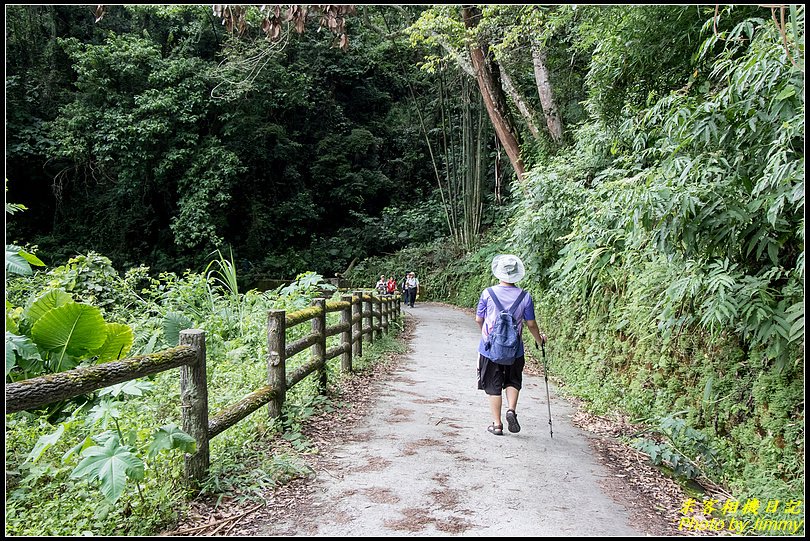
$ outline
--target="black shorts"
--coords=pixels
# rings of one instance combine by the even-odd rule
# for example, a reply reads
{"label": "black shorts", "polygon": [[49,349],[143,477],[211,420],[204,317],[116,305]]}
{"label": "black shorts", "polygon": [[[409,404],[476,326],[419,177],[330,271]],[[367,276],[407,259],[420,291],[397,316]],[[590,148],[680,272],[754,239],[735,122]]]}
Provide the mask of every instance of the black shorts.
{"label": "black shorts", "polygon": [[522,374],[525,363],[525,357],[521,356],[516,359],[512,365],[506,365],[494,363],[490,359],[479,354],[478,375],[478,389],[484,390],[487,395],[501,395],[503,389],[507,387],[513,387],[519,390],[522,388]]}

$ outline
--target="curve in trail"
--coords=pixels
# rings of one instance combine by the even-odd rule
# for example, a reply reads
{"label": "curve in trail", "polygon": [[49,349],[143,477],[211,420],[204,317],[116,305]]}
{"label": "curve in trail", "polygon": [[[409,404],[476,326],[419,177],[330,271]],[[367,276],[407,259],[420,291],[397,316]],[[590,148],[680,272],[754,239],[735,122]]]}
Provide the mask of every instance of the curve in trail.
{"label": "curve in trail", "polygon": [[476,388],[478,328],[473,316],[445,305],[419,304],[407,312],[417,323],[408,356],[386,381],[377,383],[378,399],[363,423],[346,428],[353,432],[351,442],[336,447],[328,475],[319,475],[315,482],[314,498],[302,515],[288,517],[289,522],[270,525],[263,535],[369,536],[414,534],[422,536],[437,535],[604,536],[645,535],[631,524],[629,511],[606,495],[600,487],[599,478],[609,474],[593,457],[584,433],[569,423],[574,408],[551,392],[554,438],[549,437],[545,385],[541,378],[526,375],[517,410],[522,432],[496,437],[485,430],[490,421],[486,396]]}

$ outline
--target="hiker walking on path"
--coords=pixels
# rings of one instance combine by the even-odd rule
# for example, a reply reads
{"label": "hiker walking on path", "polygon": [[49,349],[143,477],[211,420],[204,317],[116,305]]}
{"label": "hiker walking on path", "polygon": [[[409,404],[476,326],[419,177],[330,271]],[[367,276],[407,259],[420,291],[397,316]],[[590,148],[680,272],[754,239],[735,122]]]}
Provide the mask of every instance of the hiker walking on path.
{"label": "hiker walking on path", "polygon": [[384,275],[381,275],[379,281],[375,284],[375,288],[377,291],[379,295],[383,295],[387,293],[387,283]]}
{"label": "hiker walking on path", "polygon": [[533,300],[529,293],[514,284],[525,276],[525,266],[515,254],[496,255],[491,266],[493,275],[500,280],[499,284],[482,291],[476,313],[476,321],[481,329],[481,338],[479,343],[478,388],[488,394],[492,423],[486,430],[495,435],[503,435],[503,425],[501,421],[502,391],[506,390],[507,404],[506,418],[509,431],[515,433],[520,431],[516,410],[519,393],[522,386],[522,375],[525,361],[522,331],[524,323],[538,344],[546,342],[546,336],[540,332],[536,322]]}
{"label": "hiker walking on path", "polygon": [[407,292],[405,297],[406,303],[413,307],[417,296],[419,292],[419,281],[414,272],[409,272],[405,281],[405,288]]}
{"label": "hiker walking on path", "polygon": [[392,295],[396,293],[397,291],[397,284],[395,279],[393,275],[391,275],[388,280],[387,283],[387,293],[388,295]]}
{"label": "hiker walking on path", "polygon": [[406,286],[408,278],[410,271],[406,271],[402,279],[399,284],[401,291],[402,291],[403,301],[405,305],[409,305],[408,290]]}

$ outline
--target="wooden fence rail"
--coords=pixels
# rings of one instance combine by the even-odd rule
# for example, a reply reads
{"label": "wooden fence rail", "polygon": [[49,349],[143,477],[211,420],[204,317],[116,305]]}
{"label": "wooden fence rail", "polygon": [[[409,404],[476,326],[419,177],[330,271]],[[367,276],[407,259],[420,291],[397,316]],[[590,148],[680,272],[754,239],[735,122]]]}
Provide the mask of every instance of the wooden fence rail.
{"label": "wooden fence rail", "polygon": [[[235,404],[226,407],[209,420],[205,335],[204,331],[193,329],[180,331],[180,346],[159,352],[38,377],[5,385],[7,414],[40,407],[55,402],[68,399],[109,386],[175,368],[180,368],[180,389],[183,430],[196,439],[196,452],[185,456],[186,478],[198,482],[206,476],[210,462],[209,441],[266,404],[270,418],[280,417],[287,391],[311,373],[317,372],[320,391],[324,390],[327,384],[326,362],[339,356],[341,372],[352,372],[352,359],[362,357],[362,343],[364,339],[372,343],[390,329],[390,323],[401,317],[401,303],[399,295],[378,297],[368,292],[355,291],[353,295],[343,295],[340,301],[327,301],[322,298],[314,299],[310,307],[287,314],[284,310],[270,310],[268,314],[267,335],[267,385],[252,392]],[[311,333],[289,344],[286,340],[287,330],[307,321],[311,322]],[[289,372],[286,368],[287,360],[308,349],[312,350],[310,359]],[[326,314],[340,312],[339,323],[326,326]],[[340,344],[327,349],[327,337],[340,335]]]}

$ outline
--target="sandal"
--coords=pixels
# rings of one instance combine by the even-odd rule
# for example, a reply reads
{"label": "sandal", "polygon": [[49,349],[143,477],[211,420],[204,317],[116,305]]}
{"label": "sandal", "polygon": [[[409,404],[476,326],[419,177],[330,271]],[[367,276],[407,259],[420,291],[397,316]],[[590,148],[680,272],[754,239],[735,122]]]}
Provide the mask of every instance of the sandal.
{"label": "sandal", "polygon": [[494,422],[487,428],[488,432],[489,432],[495,435],[502,436],[503,434],[503,425],[495,425]]}
{"label": "sandal", "polygon": [[506,413],[506,418],[508,425],[508,430],[513,433],[519,432],[521,428],[517,420],[516,413],[514,410],[509,409]]}

